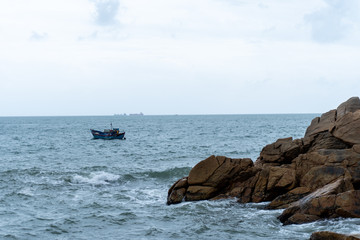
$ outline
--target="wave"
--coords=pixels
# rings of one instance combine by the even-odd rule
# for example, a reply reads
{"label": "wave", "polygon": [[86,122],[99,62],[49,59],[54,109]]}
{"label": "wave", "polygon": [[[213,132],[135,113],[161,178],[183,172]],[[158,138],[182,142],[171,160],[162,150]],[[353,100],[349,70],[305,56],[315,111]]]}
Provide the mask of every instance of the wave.
{"label": "wave", "polygon": [[94,172],[89,174],[91,175],[87,176],[76,175],[69,181],[72,183],[85,183],[95,185],[104,185],[117,181],[120,177],[121,176],[110,173],[101,171],[99,172]]}
{"label": "wave", "polygon": [[167,169],[163,171],[148,171],[143,173],[144,175],[152,178],[161,179],[168,179],[176,177],[180,178],[188,175],[191,169],[191,167],[181,167],[179,168],[178,167]]}

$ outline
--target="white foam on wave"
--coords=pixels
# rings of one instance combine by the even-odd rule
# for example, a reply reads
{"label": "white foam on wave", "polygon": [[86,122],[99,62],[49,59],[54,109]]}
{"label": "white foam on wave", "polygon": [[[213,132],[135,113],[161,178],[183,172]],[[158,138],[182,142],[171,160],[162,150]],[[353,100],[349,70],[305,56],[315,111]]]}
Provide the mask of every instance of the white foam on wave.
{"label": "white foam on wave", "polygon": [[73,182],[76,183],[85,183],[97,185],[103,185],[108,184],[111,182],[118,180],[120,177],[121,176],[117,175],[106,172],[100,171],[102,172],[94,172],[89,175],[90,176],[83,177],[85,176],[75,175],[73,178]]}
{"label": "white foam on wave", "polygon": [[34,196],[33,190],[31,188],[27,187],[25,188],[23,188],[18,192],[19,194],[31,197]]}

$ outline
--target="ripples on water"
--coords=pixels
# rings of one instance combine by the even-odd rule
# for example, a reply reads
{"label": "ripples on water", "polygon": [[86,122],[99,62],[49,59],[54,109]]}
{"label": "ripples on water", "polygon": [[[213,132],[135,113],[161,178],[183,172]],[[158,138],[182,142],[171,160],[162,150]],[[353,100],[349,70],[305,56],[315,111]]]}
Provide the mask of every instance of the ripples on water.
{"label": "ripples on water", "polygon": [[[230,115],[228,116],[160,116],[126,117],[46,117],[0,118],[0,160],[1,164],[0,177],[0,239],[308,239],[312,231],[329,230],[350,233],[357,230],[359,220],[353,219],[325,221],[301,225],[282,226],[276,218],[282,211],[263,210],[265,203],[257,204],[238,204],[235,199],[231,200],[190,202],[167,206],[166,202],[167,192],[170,186],[181,177],[186,176],[195,164],[211,155],[223,155],[234,158],[249,157],[255,161],[262,147],[280,138],[292,136],[297,139],[303,136],[306,128],[315,115]],[[103,129],[108,127],[110,122],[126,130],[127,141],[116,140],[110,141],[92,140],[89,128]]]}

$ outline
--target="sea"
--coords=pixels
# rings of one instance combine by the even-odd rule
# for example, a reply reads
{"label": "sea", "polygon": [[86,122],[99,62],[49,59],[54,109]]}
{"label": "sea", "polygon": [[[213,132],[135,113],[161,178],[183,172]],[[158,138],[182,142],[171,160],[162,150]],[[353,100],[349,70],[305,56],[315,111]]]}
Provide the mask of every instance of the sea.
{"label": "sea", "polygon": [[[0,117],[0,239],[70,239],[74,240],[103,239],[254,239],[309,239],[312,232],[326,230],[350,234],[359,230],[360,219],[346,219],[326,220],[300,225],[283,226],[277,218],[283,210],[264,210],[266,203],[256,203],[240,204],[234,199],[211,201],[185,202],[170,206],[166,204],[168,190],[175,181],[187,175],[194,165],[212,155],[219,155],[234,158],[250,158],[255,161],[264,146],[284,137],[302,138],[312,119],[320,114],[283,114],[265,115],[183,115],[161,116],[102,116],[60,117]],[[93,139],[89,129],[103,130],[111,125],[126,130],[126,140],[109,140]]]}

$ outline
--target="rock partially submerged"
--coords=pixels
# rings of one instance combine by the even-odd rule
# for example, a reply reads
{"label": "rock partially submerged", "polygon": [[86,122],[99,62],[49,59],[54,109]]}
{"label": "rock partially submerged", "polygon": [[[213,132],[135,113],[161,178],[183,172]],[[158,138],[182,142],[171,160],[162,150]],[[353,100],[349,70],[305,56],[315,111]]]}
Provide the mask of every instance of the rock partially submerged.
{"label": "rock partially submerged", "polygon": [[310,240],[360,240],[360,235],[346,235],[332,232],[324,231],[319,231],[321,232],[316,232],[311,235]]}
{"label": "rock partially submerged", "polygon": [[226,198],[237,198],[240,203],[271,201],[266,208],[271,209],[286,208],[278,219],[285,224],[296,224],[314,221],[325,218],[352,217],[360,218],[360,101],[359,97],[354,97],[343,103],[336,109],[323,114],[319,117],[313,119],[305,134],[304,138],[298,139],[287,138],[281,139],[264,147],[255,163],[250,159],[233,159],[222,156],[212,156],[200,162],[190,171],[189,176],[179,180],[169,189],[167,204],[173,204],[184,201],[191,201]]}

